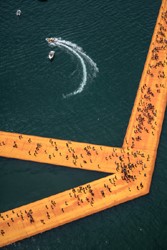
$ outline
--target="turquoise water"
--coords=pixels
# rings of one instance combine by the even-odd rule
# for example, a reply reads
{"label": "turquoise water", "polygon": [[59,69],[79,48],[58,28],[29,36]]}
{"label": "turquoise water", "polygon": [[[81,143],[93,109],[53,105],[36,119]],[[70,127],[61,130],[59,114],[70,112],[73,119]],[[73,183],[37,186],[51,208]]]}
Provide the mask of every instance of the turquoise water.
{"label": "turquoise water", "polygon": [[[121,146],[126,130],[154,28],[161,1],[157,0],[125,0],[107,0],[101,1],[85,0],[57,1],[53,0],[43,1],[36,0],[22,1],[14,1],[6,0],[0,2],[0,29],[1,33],[0,72],[0,130],[85,142],[113,146]],[[165,186],[167,173],[166,165],[167,159],[167,147],[166,143],[167,133],[167,121],[165,118],[156,162],[150,194],[146,196],[52,230],[6,247],[4,249],[60,250],[97,249],[123,250],[140,249],[144,250],[165,249],[167,229],[167,190]],[[0,188],[1,192],[0,205],[1,212],[45,197],[105,176],[107,175],[90,171],[84,171],[37,163],[0,158]],[[79,86],[83,76],[83,72],[80,60],[74,55],[58,47],[54,48],[56,54],[55,58],[51,63],[47,57],[50,49],[45,39],[47,37],[60,37],[81,46],[88,56],[96,63],[99,71],[94,79],[90,75],[82,92],[65,99],[62,95],[74,92]],[[16,17],[15,12],[19,8],[23,11],[20,18]],[[91,68],[88,62],[87,67],[87,72],[91,74]]]}

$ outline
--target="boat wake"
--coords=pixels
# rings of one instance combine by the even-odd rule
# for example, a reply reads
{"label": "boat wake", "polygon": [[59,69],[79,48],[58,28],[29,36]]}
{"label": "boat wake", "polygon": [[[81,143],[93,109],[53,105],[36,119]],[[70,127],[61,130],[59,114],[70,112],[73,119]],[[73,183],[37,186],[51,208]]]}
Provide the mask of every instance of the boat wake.
{"label": "boat wake", "polygon": [[82,79],[80,83],[78,88],[72,92],[67,94],[63,94],[63,97],[66,98],[81,93],[84,89],[88,81],[89,80],[94,78],[99,70],[96,64],[83,50],[83,49],[76,44],[69,41],[63,40],[60,38],[46,38],[46,40],[51,47],[55,47],[56,46],[60,48],[60,49],[63,48],[67,51],[76,56],[80,62],[82,67]]}

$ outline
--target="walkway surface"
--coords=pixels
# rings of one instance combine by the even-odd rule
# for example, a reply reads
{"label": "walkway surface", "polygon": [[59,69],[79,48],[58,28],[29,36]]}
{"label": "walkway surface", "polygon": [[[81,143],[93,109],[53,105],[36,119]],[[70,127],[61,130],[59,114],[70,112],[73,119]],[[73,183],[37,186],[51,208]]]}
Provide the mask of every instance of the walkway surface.
{"label": "walkway surface", "polygon": [[144,69],[137,93],[136,98],[132,112],[122,148],[109,147],[84,143],[46,138],[35,136],[4,132],[0,132],[0,156],[38,162],[47,163],[56,165],[111,173],[106,177],[86,184],[26,205],[4,212],[0,214],[0,246],[4,246],[45,231],[111,207],[146,194],[149,192],[161,130],[167,102],[167,31],[167,0],[163,0],[159,13]]}

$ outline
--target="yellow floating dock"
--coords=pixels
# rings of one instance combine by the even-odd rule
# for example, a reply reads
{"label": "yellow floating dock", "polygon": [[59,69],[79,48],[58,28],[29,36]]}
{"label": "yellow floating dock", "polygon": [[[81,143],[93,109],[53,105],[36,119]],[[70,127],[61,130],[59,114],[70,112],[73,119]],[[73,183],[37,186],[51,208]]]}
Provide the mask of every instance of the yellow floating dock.
{"label": "yellow floating dock", "polygon": [[163,0],[159,13],[144,69],[129,123],[122,148],[110,147],[99,145],[54,139],[28,135],[4,132],[0,132],[0,156],[64,166],[69,167],[112,173],[113,174],[106,177],[66,191],[43,199],[5,212],[0,214],[0,247],[4,246],[75,220],[111,207],[146,194],[149,192],[150,185],[155,162],[158,145],[167,102],[167,31],[167,1]]}

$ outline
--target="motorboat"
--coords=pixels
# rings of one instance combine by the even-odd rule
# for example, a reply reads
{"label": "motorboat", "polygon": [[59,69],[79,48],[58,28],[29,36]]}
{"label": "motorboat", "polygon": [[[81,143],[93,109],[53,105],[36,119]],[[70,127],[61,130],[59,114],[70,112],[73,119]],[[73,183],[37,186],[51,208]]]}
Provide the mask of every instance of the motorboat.
{"label": "motorboat", "polygon": [[19,16],[21,15],[21,10],[19,8],[16,12],[16,15]]}
{"label": "motorboat", "polygon": [[50,51],[48,55],[48,57],[50,60],[54,60],[53,59],[55,55],[55,51]]}
{"label": "motorboat", "polygon": [[46,41],[49,43],[54,43],[58,41],[58,39],[56,38],[46,38]]}

